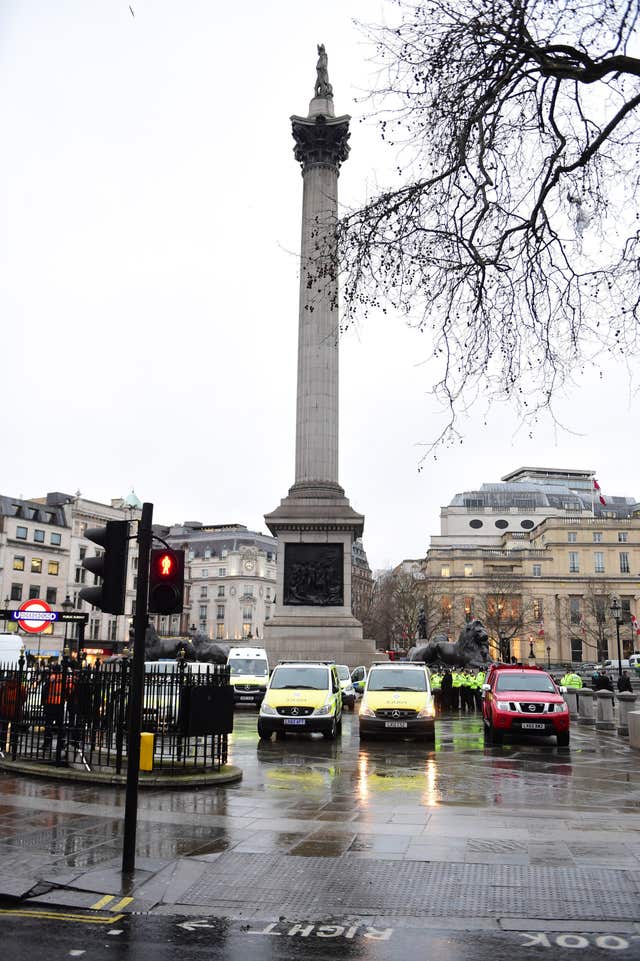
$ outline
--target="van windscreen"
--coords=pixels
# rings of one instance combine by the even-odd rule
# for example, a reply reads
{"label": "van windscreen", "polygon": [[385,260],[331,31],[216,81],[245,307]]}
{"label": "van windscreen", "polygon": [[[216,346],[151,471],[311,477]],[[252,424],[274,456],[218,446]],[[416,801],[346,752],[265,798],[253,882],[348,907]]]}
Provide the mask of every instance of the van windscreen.
{"label": "van windscreen", "polygon": [[229,660],[230,671],[231,675],[267,676],[267,660],[259,658],[233,658]]}

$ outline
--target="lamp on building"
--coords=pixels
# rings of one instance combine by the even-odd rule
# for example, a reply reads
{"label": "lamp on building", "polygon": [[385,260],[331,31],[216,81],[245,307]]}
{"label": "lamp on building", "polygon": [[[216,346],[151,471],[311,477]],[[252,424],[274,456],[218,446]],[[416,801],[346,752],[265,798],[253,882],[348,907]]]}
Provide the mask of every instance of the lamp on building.
{"label": "lamp on building", "polygon": [[622,677],[622,665],[620,641],[620,625],[623,621],[622,608],[619,598],[615,596],[613,596],[610,603],[610,612],[615,621],[616,625],[617,654],[618,660],[618,677]]}
{"label": "lamp on building", "polygon": [[[62,609],[65,614],[67,614],[74,609],[74,603],[70,597],[68,593],[64,600],[61,604]],[[68,629],[68,622],[65,621],[64,646],[68,653],[67,637]]]}

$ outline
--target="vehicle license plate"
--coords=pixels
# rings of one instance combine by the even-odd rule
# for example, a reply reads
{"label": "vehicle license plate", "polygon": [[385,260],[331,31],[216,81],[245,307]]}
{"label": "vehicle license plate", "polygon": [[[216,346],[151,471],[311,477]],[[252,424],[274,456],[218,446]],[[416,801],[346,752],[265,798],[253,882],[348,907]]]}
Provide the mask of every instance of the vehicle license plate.
{"label": "vehicle license plate", "polygon": [[529,723],[525,722],[521,725],[523,729],[527,729],[544,730],[546,727],[546,725],[542,723]]}
{"label": "vehicle license plate", "polygon": [[252,701],[254,700],[253,696],[241,696],[240,699],[242,701]]}
{"label": "vehicle license plate", "polygon": [[407,721],[385,721],[385,727],[390,728],[407,728]]}
{"label": "vehicle license plate", "polygon": [[303,718],[285,718],[284,721],[285,724],[294,725],[305,725],[307,719]]}

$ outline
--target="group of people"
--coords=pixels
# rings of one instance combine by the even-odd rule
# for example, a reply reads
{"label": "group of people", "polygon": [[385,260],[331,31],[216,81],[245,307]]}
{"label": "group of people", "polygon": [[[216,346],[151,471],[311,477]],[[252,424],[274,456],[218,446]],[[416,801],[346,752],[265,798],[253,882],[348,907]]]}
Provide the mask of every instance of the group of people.
{"label": "group of people", "polygon": [[[593,691],[606,690],[611,692],[615,692],[613,682],[609,672],[596,670],[592,673],[591,682],[591,686]],[[580,689],[585,685],[580,675],[574,671],[569,671],[557,682],[562,686],[569,688]],[[633,692],[632,683],[628,673],[625,669],[618,678],[616,685],[618,693],[627,692]]]}
{"label": "group of people", "polygon": [[[596,670],[593,674],[591,680],[592,689],[596,691],[601,690],[606,690],[614,692],[613,682],[611,676],[605,671],[600,671]],[[618,693],[629,692],[633,690],[630,678],[627,671],[623,670],[616,683]]]}
{"label": "group of people", "polygon": [[485,681],[485,672],[479,670],[456,668],[434,668],[431,673],[431,686],[437,713],[456,711],[474,713],[482,710],[482,687]]}

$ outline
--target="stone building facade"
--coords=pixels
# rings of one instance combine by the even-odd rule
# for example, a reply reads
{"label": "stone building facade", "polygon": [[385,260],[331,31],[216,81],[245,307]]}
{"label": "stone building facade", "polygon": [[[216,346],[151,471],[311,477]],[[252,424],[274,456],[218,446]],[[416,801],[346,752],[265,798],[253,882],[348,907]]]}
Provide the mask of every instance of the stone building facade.
{"label": "stone building facade", "polygon": [[424,562],[406,562],[404,569],[426,580],[438,592],[446,631],[454,638],[466,620],[475,616],[484,620],[491,637],[494,657],[507,654],[522,660],[534,655],[537,660],[582,662],[617,656],[616,626],[609,609],[612,596],[620,597],[624,619],[620,627],[621,647],[626,654],[640,646],[631,624],[631,615],[640,616],[640,519],[634,514],[635,498],[605,494],[602,504],[594,488],[594,472],[521,467],[498,483],[484,484],[477,490],[458,494],[441,513],[441,534],[433,537]]}

